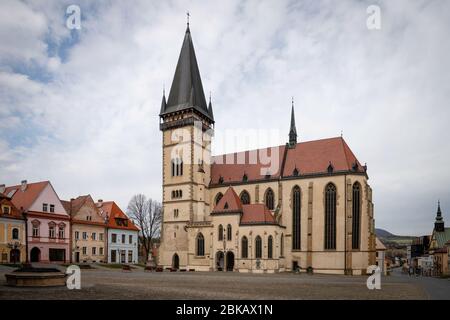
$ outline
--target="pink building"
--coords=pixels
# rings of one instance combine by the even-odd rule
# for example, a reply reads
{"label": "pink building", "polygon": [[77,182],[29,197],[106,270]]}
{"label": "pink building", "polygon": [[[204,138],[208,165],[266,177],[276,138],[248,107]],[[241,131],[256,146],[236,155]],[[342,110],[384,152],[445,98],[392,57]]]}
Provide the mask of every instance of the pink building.
{"label": "pink building", "polygon": [[25,211],[27,219],[28,240],[28,257],[30,262],[43,262],[62,263],[70,261],[69,247],[70,243],[70,218],[50,182],[46,181],[34,183],[28,183],[25,179],[20,185],[7,187],[4,193],[8,196],[17,208]]}

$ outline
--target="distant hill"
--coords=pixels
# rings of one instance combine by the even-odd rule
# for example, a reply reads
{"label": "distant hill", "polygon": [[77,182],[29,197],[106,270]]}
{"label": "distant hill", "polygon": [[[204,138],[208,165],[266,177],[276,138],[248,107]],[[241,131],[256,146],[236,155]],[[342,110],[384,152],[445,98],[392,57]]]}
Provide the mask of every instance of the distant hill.
{"label": "distant hill", "polygon": [[414,238],[417,238],[414,236],[405,236],[395,235],[383,229],[377,229],[376,227],[375,231],[376,235],[385,246],[390,247],[403,247],[411,244],[412,243]]}

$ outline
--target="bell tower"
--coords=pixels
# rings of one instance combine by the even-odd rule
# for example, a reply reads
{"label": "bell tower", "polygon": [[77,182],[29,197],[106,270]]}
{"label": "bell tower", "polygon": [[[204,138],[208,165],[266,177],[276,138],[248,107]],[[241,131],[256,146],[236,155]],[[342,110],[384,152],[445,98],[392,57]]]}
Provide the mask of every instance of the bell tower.
{"label": "bell tower", "polygon": [[164,92],[161,104],[160,117],[160,129],[163,134],[162,144],[163,150],[162,154],[163,172],[162,182],[163,186],[163,216],[160,255],[160,264],[166,267],[187,267],[189,263],[189,227],[197,223],[204,223],[208,221],[210,209],[208,187],[210,180],[211,139],[213,135],[214,120],[211,99],[207,105],[188,23],[169,95],[167,101]]}

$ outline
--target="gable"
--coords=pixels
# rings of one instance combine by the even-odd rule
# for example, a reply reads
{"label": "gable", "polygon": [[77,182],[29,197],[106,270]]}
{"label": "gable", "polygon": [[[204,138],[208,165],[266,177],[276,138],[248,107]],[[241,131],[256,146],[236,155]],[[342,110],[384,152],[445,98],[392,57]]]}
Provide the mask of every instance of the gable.
{"label": "gable", "polygon": [[[78,207],[76,212],[73,212],[73,218],[74,220],[104,223],[104,218],[102,218],[98,209],[96,206],[94,201],[90,195],[87,195],[84,200],[83,198],[83,203]],[[87,218],[90,217],[89,219]]]}
{"label": "gable", "polygon": [[[53,188],[49,182],[40,193],[29,208],[28,211],[43,212],[43,204],[46,203],[49,207],[51,204],[55,206],[54,214],[69,216],[62,204],[58,196]],[[45,212],[50,214],[50,211]]]}

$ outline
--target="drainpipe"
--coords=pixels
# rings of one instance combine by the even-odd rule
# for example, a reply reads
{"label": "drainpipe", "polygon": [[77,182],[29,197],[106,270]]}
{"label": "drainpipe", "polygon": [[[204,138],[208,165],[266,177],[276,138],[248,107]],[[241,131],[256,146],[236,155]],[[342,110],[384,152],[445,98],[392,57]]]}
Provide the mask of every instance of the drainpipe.
{"label": "drainpipe", "polygon": [[23,215],[25,219],[25,243],[26,259],[25,263],[28,264],[29,264],[28,240],[28,220],[27,211],[23,211],[23,206],[21,209]]}

